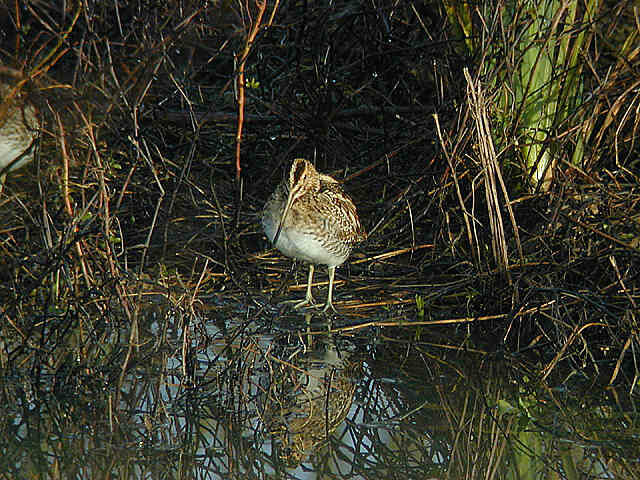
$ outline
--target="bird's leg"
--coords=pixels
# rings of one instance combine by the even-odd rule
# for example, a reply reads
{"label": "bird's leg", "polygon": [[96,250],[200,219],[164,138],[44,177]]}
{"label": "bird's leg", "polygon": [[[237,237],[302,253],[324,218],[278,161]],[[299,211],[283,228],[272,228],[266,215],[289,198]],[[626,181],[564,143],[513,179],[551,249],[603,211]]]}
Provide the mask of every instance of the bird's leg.
{"label": "bird's leg", "polygon": [[313,305],[314,301],[311,292],[311,288],[313,277],[314,269],[314,265],[310,263],[309,267],[309,271],[308,278],[306,295],[304,300],[294,305],[294,310],[308,305]]}
{"label": "bird's leg", "polygon": [[325,312],[329,309],[333,310],[333,312],[338,313],[332,303],[332,294],[334,279],[335,272],[336,266],[328,266],[329,286],[327,301],[322,311]]}

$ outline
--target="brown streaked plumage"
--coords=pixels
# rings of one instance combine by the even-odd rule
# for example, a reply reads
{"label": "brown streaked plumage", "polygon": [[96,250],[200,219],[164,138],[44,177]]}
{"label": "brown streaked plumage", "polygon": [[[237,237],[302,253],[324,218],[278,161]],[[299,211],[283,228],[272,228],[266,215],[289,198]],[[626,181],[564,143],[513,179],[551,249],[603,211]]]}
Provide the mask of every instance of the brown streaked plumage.
{"label": "brown streaked plumage", "polygon": [[288,180],[283,182],[278,186],[265,205],[262,217],[262,223],[266,235],[276,248],[289,257],[310,263],[306,296],[304,300],[296,304],[296,308],[313,303],[311,292],[314,265],[327,265],[329,276],[329,290],[324,310],[335,309],[332,304],[332,291],[336,267],[345,262],[355,244],[366,239],[366,234],[360,223],[354,203],[336,180],[329,176],[319,173],[308,160],[298,158],[293,161]]}
{"label": "brown streaked plumage", "polygon": [[266,392],[263,418],[269,431],[274,434],[281,459],[291,468],[295,468],[312,455],[318,458],[335,431],[339,429],[349,414],[352,407],[358,381],[362,371],[362,359],[343,349],[338,350],[332,338],[324,348],[310,345],[303,351],[299,349],[285,361],[273,366],[270,388]]}
{"label": "brown streaked plumage", "polygon": [[7,173],[17,169],[32,161],[34,156],[34,143],[38,135],[38,123],[36,110],[34,106],[23,99],[10,85],[0,82],[0,193],[2,190]]}

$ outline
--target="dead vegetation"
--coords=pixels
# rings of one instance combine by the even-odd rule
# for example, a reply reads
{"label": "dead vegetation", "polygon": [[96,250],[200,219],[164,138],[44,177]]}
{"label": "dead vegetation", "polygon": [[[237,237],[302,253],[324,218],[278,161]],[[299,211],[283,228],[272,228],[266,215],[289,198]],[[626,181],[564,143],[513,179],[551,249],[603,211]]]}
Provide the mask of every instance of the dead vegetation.
{"label": "dead vegetation", "polygon": [[[370,238],[337,273],[334,296],[342,316],[334,319],[333,332],[367,339],[374,327],[408,343],[425,341],[425,328],[450,332],[434,343],[447,350],[517,354],[534,380],[561,382],[578,371],[587,378],[632,390],[638,377],[637,336],[640,248],[637,48],[619,59],[609,45],[623,24],[637,40],[627,3],[604,8],[591,47],[584,51],[586,92],[591,92],[580,125],[567,122],[554,139],[574,146],[576,131],[589,131],[585,161],[576,166],[560,155],[549,192],[529,191],[515,159],[517,145],[510,139],[497,147],[490,144],[492,92],[474,66],[483,56],[465,53],[440,3],[384,2],[376,7],[355,2],[116,2],[45,2],[34,0],[0,7],[2,62],[23,72],[44,123],[36,162],[11,176],[0,198],[0,308],[3,369],[53,375],[56,387],[89,395],[108,384],[113,389],[95,410],[112,412],[111,427],[116,429],[118,405],[135,404],[123,391],[129,373],[163,355],[176,354],[183,363],[171,376],[187,393],[193,385],[210,384],[197,375],[196,356],[217,340],[207,333],[207,324],[239,326],[225,347],[237,353],[252,345],[247,328],[265,331],[279,321],[278,302],[305,287],[292,280],[291,262],[270,249],[259,228],[260,209],[293,157],[305,156],[342,181],[357,205]],[[231,388],[212,409],[227,411],[248,398]],[[249,367],[235,356],[228,369]]]}

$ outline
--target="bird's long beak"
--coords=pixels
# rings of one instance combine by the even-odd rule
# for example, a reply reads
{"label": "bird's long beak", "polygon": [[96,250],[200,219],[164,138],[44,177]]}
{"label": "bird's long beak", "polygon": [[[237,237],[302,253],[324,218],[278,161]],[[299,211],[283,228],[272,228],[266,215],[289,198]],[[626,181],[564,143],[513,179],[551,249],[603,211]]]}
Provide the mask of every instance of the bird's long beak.
{"label": "bird's long beak", "polygon": [[278,228],[272,242],[274,246],[276,246],[285,220],[294,199],[292,192],[289,192],[288,198],[278,226]]}

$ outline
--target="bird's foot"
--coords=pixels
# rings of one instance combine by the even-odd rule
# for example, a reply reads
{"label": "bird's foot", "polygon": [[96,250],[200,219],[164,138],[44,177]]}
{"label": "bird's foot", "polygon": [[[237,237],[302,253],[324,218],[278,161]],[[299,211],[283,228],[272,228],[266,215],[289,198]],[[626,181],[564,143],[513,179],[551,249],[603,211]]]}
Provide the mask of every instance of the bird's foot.
{"label": "bird's foot", "polygon": [[331,301],[329,301],[323,306],[325,307],[321,310],[326,313],[329,310],[333,311],[333,313],[338,313],[336,309]]}
{"label": "bird's foot", "polygon": [[316,305],[313,299],[306,299],[294,304],[293,308],[297,310],[298,309],[306,307],[316,307]]}
{"label": "bird's foot", "polygon": [[283,304],[293,304],[293,309],[299,309],[305,307],[316,307],[315,301],[314,301],[313,297],[306,297],[305,299],[300,301],[298,300],[287,300],[280,302]]}

